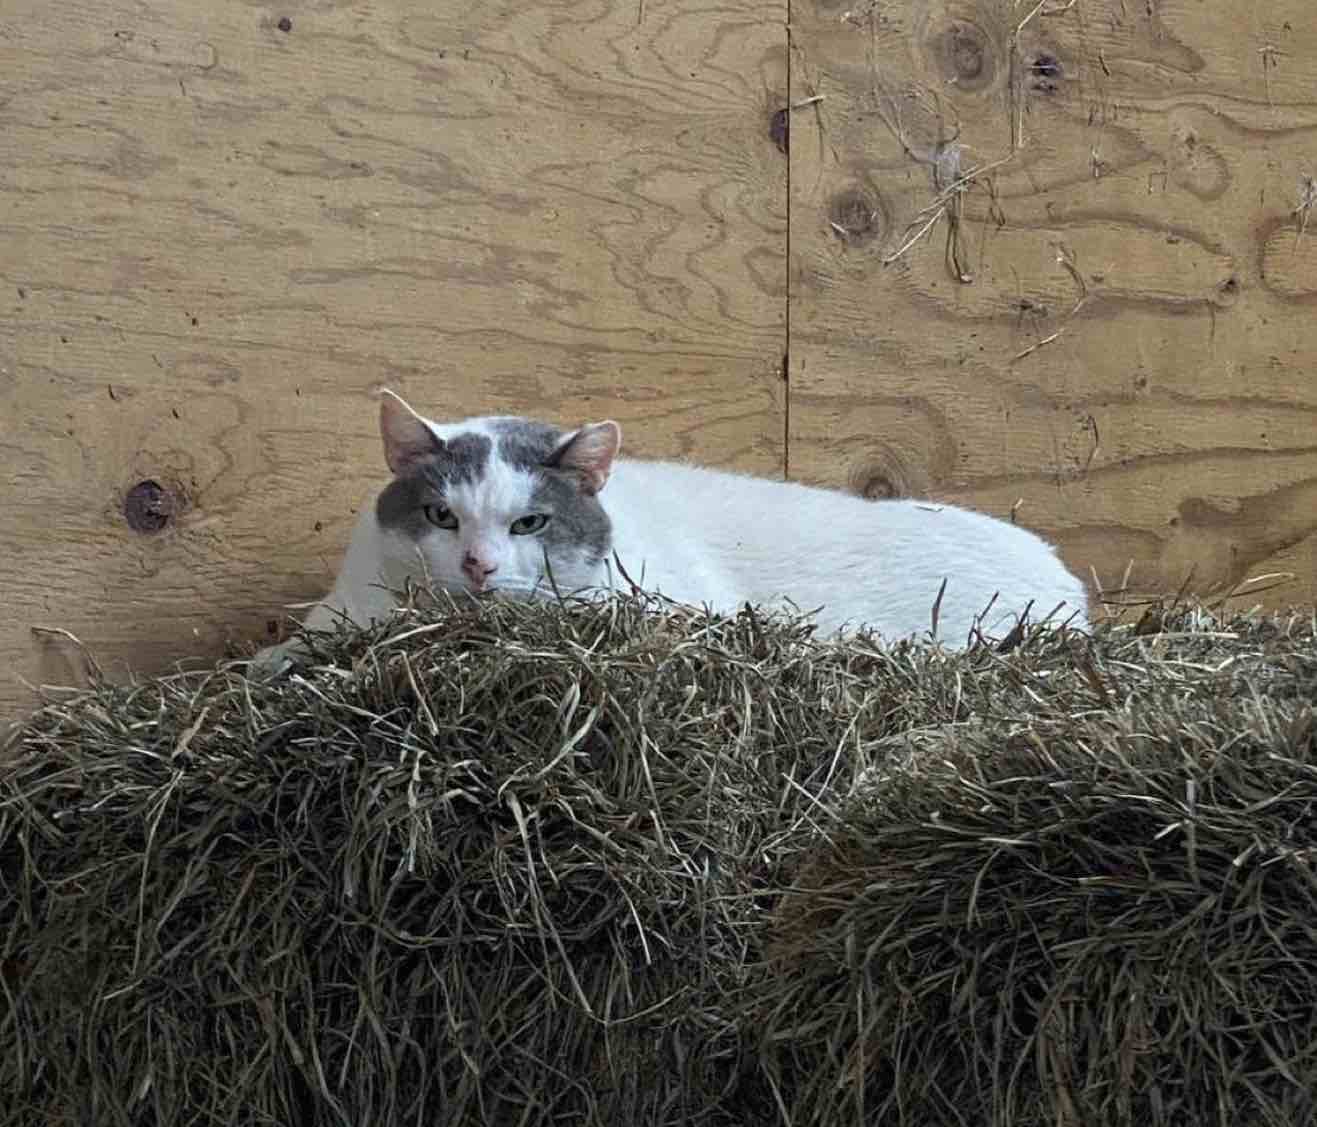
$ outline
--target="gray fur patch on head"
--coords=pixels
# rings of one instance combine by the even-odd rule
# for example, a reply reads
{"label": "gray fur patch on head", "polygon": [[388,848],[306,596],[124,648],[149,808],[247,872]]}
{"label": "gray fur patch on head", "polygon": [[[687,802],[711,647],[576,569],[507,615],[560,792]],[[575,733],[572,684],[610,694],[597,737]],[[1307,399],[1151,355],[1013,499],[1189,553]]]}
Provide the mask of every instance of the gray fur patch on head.
{"label": "gray fur patch on head", "polygon": [[381,528],[406,534],[417,540],[425,531],[427,523],[423,510],[428,495],[417,477],[394,478],[394,480],[377,496],[375,509],[377,521]]}
{"label": "gray fur patch on head", "polygon": [[487,436],[466,431],[442,442],[442,450],[420,467],[419,475],[437,490],[452,485],[474,483],[487,474],[493,444]]}
{"label": "gray fur patch on head", "polygon": [[440,443],[434,455],[418,465],[412,474],[394,479],[382,492],[376,501],[376,517],[382,527],[419,536],[425,531],[428,523],[422,511],[424,506],[443,496],[452,485],[475,483],[487,474],[493,445],[487,436],[474,433],[462,433]]}
{"label": "gray fur patch on head", "polygon": [[593,564],[602,561],[611,549],[612,527],[607,514],[597,499],[582,492],[576,476],[556,469],[550,461],[564,439],[570,432],[549,424],[525,418],[502,418],[492,422],[491,429],[498,435],[498,456],[513,467],[533,474],[536,481],[530,504],[534,510],[553,514],[553,518],[541,534],[550,558],[563,553],[580,552]]}
{"label": "gray fur patch on head", "polygon": [[568,432],[549,424],[522,418],[500,418],[491,421],[490,428],[498,435],[498,455],[516,469],[535,470],[545,466],[559,444]]}
{"label": "gray fur patch on head", "polygon": [[556,555],[580,552],[592,564],[597,564],[607,557],[611,548],[612,532],[611,521],[597,497],[583,492],[575,475],[545,467],[538,475],[531,500],[533,510],[554,514],[541,534],[551,561]]}

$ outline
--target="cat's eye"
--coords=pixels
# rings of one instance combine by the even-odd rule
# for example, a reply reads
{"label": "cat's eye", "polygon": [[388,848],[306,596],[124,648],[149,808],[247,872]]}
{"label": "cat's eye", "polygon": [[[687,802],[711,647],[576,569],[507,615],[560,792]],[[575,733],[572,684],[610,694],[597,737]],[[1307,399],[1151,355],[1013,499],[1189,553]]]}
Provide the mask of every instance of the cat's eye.
{"label": "cat's eye", "polygon": [[548,523],[549,517],[544,514],[532,514],[519,518],[510,525],[510,532],[515,535],[528,535],[540,531]]}
{"label": "cat's eye", "polygon": [[426,505],[423,510],[425,516],[429,522],[442,529],[453,530],[458,529],[458,519],[449,509],[441,505]]}

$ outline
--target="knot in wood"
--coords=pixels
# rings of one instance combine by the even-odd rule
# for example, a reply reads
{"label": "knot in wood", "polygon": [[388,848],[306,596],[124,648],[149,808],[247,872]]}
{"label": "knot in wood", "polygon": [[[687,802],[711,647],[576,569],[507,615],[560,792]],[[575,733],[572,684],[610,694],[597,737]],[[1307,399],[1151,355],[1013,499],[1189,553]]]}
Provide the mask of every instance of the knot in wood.
{"label": "knot in wood", "polygon": [[872,473],[864,483],[861,492],[866,499],[874,500],[889,499],[898,497],[902,494],[897,485],[884,473]]}
{"label": "knot in wood", "polygon": [[127,493],[123,506],[124,516],[130,528],[139,533],[150,534],[163,530],[172,520],[177,510],[176,500],[171,492],[154,480],[147,479],[136,484]]}
{"label": "knot in wood", "polygon": [[858,243],[870,241],[882,232],[883,218],[880,202],[863,188],[853,187],[840,192],[833,197],[829,205],[829,216],[832,229],[849,242]]}
{"label": "knot in wood", "polygon": [[958,91],[974,93],[983,90],[993,84],[998,72],[997,51],[993,40],[985,30],[974,23],[963,20],[956,20],[934,35],[928,43],[935,70]]}

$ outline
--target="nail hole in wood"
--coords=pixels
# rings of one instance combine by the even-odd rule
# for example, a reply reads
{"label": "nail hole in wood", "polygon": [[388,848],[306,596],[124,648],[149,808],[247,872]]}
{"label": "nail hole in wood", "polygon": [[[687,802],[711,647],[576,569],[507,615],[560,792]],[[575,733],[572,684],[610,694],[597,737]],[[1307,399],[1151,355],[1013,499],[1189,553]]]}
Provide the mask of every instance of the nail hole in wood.
{"label": "nail hole in wood", "polygon": [[1055,55],[1045,52],[1040,52],[1033,59],[1028,68],[1031,79],[1031,86],[1034,91],[1047,94],[1055,93],[1064,76],[1061,62]]}
{"label": "nail hole in wood", "polygon": [[1060,62],[1055,56],[1045,52],[1039,54],[1035,59],[1031,67],[1033,73],[1042,77],[1051,78],[1061,78],[1062,68]]}

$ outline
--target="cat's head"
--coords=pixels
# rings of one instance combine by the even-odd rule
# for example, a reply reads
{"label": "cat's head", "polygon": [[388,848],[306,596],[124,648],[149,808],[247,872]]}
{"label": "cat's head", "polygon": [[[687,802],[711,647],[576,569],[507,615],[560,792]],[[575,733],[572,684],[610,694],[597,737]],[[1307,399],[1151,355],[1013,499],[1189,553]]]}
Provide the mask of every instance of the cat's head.
{"label": "cat's head", "polygon": [[380,428],[386,461],[394,477],[375,502],[377,522],[402,553],[409,553],[439,587],[478,593],[491,590],[524,597],[556,588],[567,593],[597,580],[597,570],[611,550],[611,523],[597,497],[609,477],[620,446],[620,427],[610,420],[570,431],[518,417],[491,417],[444,425],[422,418],[395,394],[385,391],[380,407]]}

